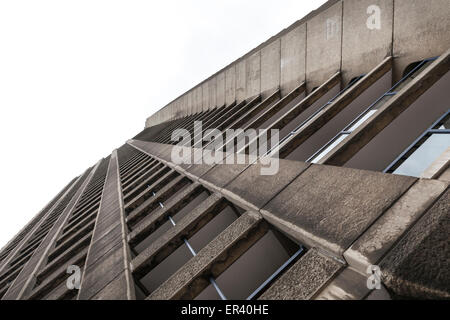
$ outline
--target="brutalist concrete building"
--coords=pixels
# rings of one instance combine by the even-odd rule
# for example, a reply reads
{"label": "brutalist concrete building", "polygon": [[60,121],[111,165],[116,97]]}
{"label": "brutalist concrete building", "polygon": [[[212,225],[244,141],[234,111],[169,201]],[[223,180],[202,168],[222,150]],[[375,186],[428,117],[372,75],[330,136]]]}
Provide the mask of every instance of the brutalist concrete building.
{"label": "brutalist concrete building", "polygon": [[[4,300],[27,299],[119,299],[123,300],[210,299],[450,299],[450,293],[450,147],[450,2],[446,0],[332,0],[170,103],[148,119],[144,130],[70,182],[0,252],[0,297]],[[261,174],[276,154],[279,158],[278,169],[274,174]],[[205,151],[224,161],[212,163],[197,160]],[[272,138],[277,133],[278,143],[263,144],[261,137]],[[174,154],[182,154],[193,162],[176,162]],[[228,160],[237,158],[246,160],[238,163]]]}

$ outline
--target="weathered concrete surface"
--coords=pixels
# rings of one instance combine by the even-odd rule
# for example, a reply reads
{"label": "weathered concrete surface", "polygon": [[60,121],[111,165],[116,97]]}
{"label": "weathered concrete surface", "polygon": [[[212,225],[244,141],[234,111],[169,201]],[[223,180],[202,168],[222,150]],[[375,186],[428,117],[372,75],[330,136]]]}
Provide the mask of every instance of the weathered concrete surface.
{"label": "weathered concrete surface", "polygon": [[422,178],[429,179],[438,179],[450,166],[450,148],[448,148],[445,152],[436,159],[428,169],[422,174]]}
{"label": "weathered concrete surface", "polygon": [[210,95],[209,86],[209,82],[207,81],[208,82],[204,82],[201,87],[202,87],[202,106],[204,112],[210,108],[209,101],[210,103]]}
{"label": "weathered concrete surface", "polygon": [[342,26],[342,3],[339,2],[311,19],[307,23],[307,59],[306,72],[307,88],[309,92],[315,87],[319,86],[327,80],[331,74],[339,71],[341,62],[341,48]]}
{"label": "weathered concrete surface", "polygon": [[261,52],[257,52],[251,56],[246,59],[246,94],[245,98],[252,97],[257,95],[261,93]]}
{"label": "weathered concrete surface", "polygon": [[225,105],[226,79],[226,75],[225,72],[221,72],[221,73],[217,75],[217,79],[216,96],[216,104],[219,108],[220,107]]}
{"label": "weathered concrete surface", "polygon": [[202,86],[198,86],[195,90],[194,88],[194,107],[196,111],[196,113],[204,111],[203,110],[203,90]]}
{"label": "weathered concrete surface", "polygon": [[[128,249],[123,202],[120,192],[120,180],[118,166],[117,151],[114,151],[111,156],[105,183],[103,190],[101,203],[94,230],[90,249],[86,261],[85,270],[82,283],[78,297],[79,300],[87,300],[92,299],[95,295],[98,299],[121,300],[130,300],[135,299],[134,287],[131,283],[131,273],[129,267],[129,263],[131,259]],[[103,237],[109,240],[107,241],[102,240]],[[115,291],[110,289],[115,287]]]}
{"label": "weathered concrete surface", "polygon": [[[343,42],[342,53],[342,66],[344,83],[348,83],[352,79],[357,76],[367,73],[385,58],[392,55],[393,2],[394,0],[344,0]],[[371,14],[367,13],[370,6],[377,6],[380,10],[380,29],[370,23],[371,29],[367,25],[373,15],[377,15],[377,12],[370,10]]]}
{"label": "weathered concrete surface", "polygon": [[285,35],[281,39],[281,67],[280,65],[281,73],[280,77],[281,79],[281,91],[283,96],[298,86],[301,82],[305,81],[306,77],[306,24],[303,24]]}
{"label": "weathered concrete surface", "polygon": [[238,62],[237,63],[235,67],[235,84],[236,98],[237,102],[241,102],[247,98],[246,81],[246,60],[242,60]]}
{"label": "weathered concrete surface", "polygon": [[225,101],[227,105],[231,104],[232,103],[236,100],[236,66],[232,66],[226,70],[225,73],[225,83],[226,81],[225,88]]}
{"label": "weathered concrete surface", "polygon": [[[257,159],[245,156],[245,163],[241,164],[225,164],[217,165],[205,174],[200,178],[199,182],[216,191],[220,191],[223,187],[227,185],[237,177]],[[229,157],[235,158],[234,154]]]}
{"label": "weathered concrete surface", "polygon": [[278,173],[275,175],[262,175],[261,173],[263,168],[267,168],[267,166],[263,166],[261,163],[253,164],[223,189],[222,192],[226,197],[231,199],[248,209],[255,210],[259,210],[310,166],[304,163],[280,160]]}
{"label": "weathered concrete surface", "polygon": [[411,63],[422,60],[426,58],[434,57],[442,54],[449,49],[450,45],[450,18],[450,6],[448,0],[434,0],[430,1],[416,0],[396,0],[395,3],[394,21],[395,25],[394,32],[394,55],[399,57],[396,62],[395,75],[395,80],[399,80],[406,67]]}
{"label": "weathered concrete surface", "polygon": [[450,182],[450,168],[448,168],[439,178],[440,181]]}
{"label": "weathered concrete surface", "polygon": [[256,213],[248,212],[240,217],[215,239],[211,242],[177,272],[148,297],[149,300],[175,300],[173,299],[188,300],[193,299],[205,289],[209,284],[209,276],[216,278],[254,244],[258,240],[267,232],[267,226],[260,215]]}
{"label": "weathered concrete surface", "polygon": [[367,282],[368,276],[364,276],[350,268],[345,268],[334,280],[319,293],[316,295],[315,300],[360,300],[367,296],[371,292],[367,287]]}
{"label": "weathered concrete surface", "polygon": [[267,220],[307,246],[321,248],[341,257],[356,239],[403,194],[407,191],[416,180],[412,178],[344,168],[312,165],[260,211]]}
{"label": "weathered concrete surface", "polygon": [[56,220],[48,231],[31,257],[24,265],[17,276],[10,284],[7,291],[2,298],[2,300],[18,300],[22,299],[30,293],[35,283],[39,270],[43,267],[44,259],[50,251],[70,214],[81,197],[89,182],[100,165],[100,161],[96,166],[85,171],[83,175],[79,177],[75,183],[69,188],[61,199],[54,205],[40,225],[46,224],[53,213],[61,208],[62,212],[56,216]]}
{"label": "weathered concrete surface", "polygon": [[280,86],[281,59],[281,41],[282,40],[278,39],[261,50],[261,89],[260,91],[263,97],[264,98],[271,93]]}
{"label": "weathered concrete surface", "polygon": [[448,187],[447,183],[431,180],[420,180],[415,184],[377,221],[354,243],[350,249],[345,252],[344,257],[349,265],[364,275],[370,265],[377,265],[382,258],[393,246],[403,234],[409,230],[412,225],[419,219],[442,194]]}
{"label": "weathered concrete surface", "polygon": [[450,191],[447,191],[425,215],[420,220],[383,260],[380,266],[383,273],[383,282],[392,294],[398,297],[425,299],[450,299],[450,245],[449,241],[450,227],[450,211],[447,209],[450,202]]}
{"label": "weathered concrete surface", "polygon": [[208,109],[212,109],[216,107],[217,105],[217,77],[214,77],[208,81],[209,98],[208,103],[209,106]]}
{"label": "weathered concrete surface", "polygon": [[260,300],[309,300],[327,284],[344,266],[335,260],[320,254],[316,249],[311,249],[296,263],[288,270],[261,296]]}

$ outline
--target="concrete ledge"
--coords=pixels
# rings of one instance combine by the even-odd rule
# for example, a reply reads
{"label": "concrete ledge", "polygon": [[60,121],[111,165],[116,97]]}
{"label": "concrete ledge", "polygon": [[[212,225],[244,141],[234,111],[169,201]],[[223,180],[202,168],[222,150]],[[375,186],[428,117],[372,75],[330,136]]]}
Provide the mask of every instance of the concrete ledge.
{"label": "concrete ledge", "polygon": [[333,254],[337,257],[342,257],[344,253],[374,221],[380,217],[390,206],[412,186],[417,179],[409,177],[405,177],[345,168],[316,165],[312,165],[263,208],[260,212],[268,221],[307,246],[320,248]]}
{"label": "concrete ledge", "polygon": [[344,266],[335,260],[321,254],[315,249],[311,249],[296,263],[288,270],[261,296],[260,300],[309,300],[337,274]]}
{"label": "concrete ledge", "polygon": [[404,233],[408,231],[411,227],[430,207],[445,191],[448,187],[448,183],[430,180],[420,180],[409,190],[375,223],[354,243],[350,249],[345,252],[344,257],[349,265],[364,275],[370,265],[377,265],[382,258],[392,247]]}
{"label": "concrete ledge", "polygon": [[148,297],[149,300],[173,300],[184,299],[189,300],[193,299],[205,289],[209,284],[209,277],[217,277],[234,262],[268,231],[268,227],[260,215],[252,212],[248,212],[243,215],[231,225],[215,239],[211,242],[177,272]]}
{"label": "concrete ledge", "polygon": [[449,241],[450,219],[450,211],[447,209],[450,202],[450,191],[448,190],[420,220],[383,260],[380,265],[383,275],[383,281],[387,288],[397,297],[403,298],[426,299],[450,299],[450,248]]}
{"label": "concrete ledge", "polygon": [[362,300],[372,291],[367,288],[367,281],[368,277],[364,276],[348,267],[347,267],[326,287],[322,291],[316,295],[315,300]]}

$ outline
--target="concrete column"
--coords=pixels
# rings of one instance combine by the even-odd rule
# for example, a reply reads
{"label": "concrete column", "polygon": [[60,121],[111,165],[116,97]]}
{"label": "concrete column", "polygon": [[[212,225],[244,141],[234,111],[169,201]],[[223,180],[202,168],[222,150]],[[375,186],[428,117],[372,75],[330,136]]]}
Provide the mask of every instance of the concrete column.
{"label": "concrete column", "polygon": [[135,300],[134,286],[129,267],[131,259],[127,242],[127,228],[125,223],[124,210],[121,188],[117,151],[114,151],[111,156],[100,207],[86,263],[82,284],[78,298],[82,300]]}

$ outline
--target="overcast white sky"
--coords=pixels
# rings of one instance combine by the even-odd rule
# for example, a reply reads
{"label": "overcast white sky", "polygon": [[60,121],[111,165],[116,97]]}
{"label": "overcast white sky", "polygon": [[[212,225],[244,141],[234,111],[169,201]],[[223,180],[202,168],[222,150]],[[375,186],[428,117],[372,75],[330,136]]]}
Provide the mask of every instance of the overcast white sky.
{"label": "overcast white sky", "polygon": [[108,0],[46,1],[0,0],[0,74],[1,146],[0,161],[2,176],[0,187],[1,212],[0,223],[0,248],[4,246],[37,212],[73,178],[143,129],[146,118],[172,100],[316,8],[326,0],[208,0],[120,1]]}

